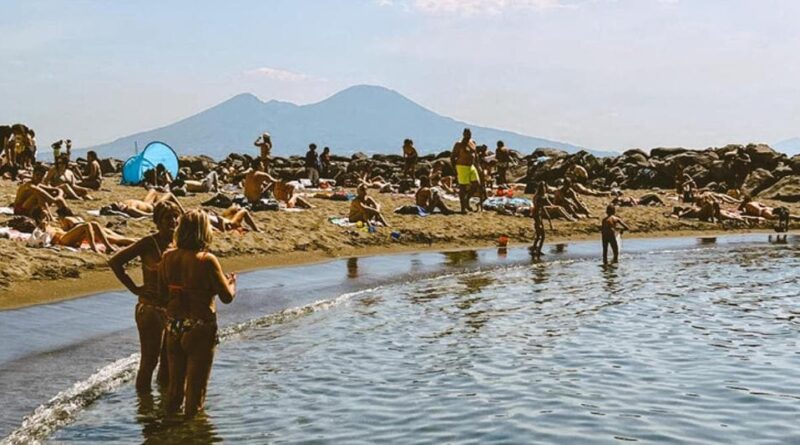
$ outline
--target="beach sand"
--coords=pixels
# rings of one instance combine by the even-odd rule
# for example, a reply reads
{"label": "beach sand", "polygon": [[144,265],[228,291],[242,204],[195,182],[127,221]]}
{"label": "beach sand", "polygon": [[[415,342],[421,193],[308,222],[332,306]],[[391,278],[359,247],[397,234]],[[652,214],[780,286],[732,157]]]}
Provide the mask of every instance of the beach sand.
{"label": "beach sand", "polygon": [[[226,272],[309,263],[344,257],[387,254],[423,250],[438,250],[493,246],[501,235],[509,236],[511,246],[532,242],[531,219],[500,215],[494,212],[447,216],[433,215],[425,217],[392,214],[393,208],[413,203],[413,196],[380,194],[373,190],[369,193],[380,202],[392,227],[379,229],[373,234],[351,227],[341,227],[328,222],[330,216],[347,216],[350,203],[310,198],[315,209],[298,212],[258,212],[253,214],[264,233],[246,233],[232,232],[215,235],[212,252],[221,258]],[[79,297],[94,293],[122,288],[107,266],[107,256],[89,251],[73,251],[25,247],[23,242],[0,239],[0,309],[10,309]],[[618,209],[618,215],[633,227],[626,236],[649,237],[723,233],[721,225],[691,220],[678,220],[664,216],[677,201],[668,201],[668,207],[639,207]],[[123,225],[114,228],[121,234],[135,238],[151,233],[154,227],[151,221],[87,215],[86,210],[96,210],[109,202],[131,198],[144,198],[145,189],[118,185],[117,178],[106,178],[104,189],[94,194],[95,201],[71,201],[74,211],[87,220],[95,220],[104,225],[121,221]],[[598,238],[600,219],[610,198],[583,197],[594,217],[577,222],[554,220],[554,230],[550,230],[546,222],[548,242]],[[0,184],[0,203],[13,202],[17,184],[3,180]],[[209,193],[179,198],[185,208],[195,207],[209,198]],[[628,193],[638,197],[651,191],[640,190]],[[791,204],[792,214],[800,213],[800,205]],[[727,233],[749,231],[743,228],[723,231]],[[399,240],[392,240],[392,231],[400,232]],[[786,203],[765,201],[769,205],[778,206]],[[139,265],[132,265],[134,276],[138,274]],[[447,202],[453,208],[457,208],[458,202]]]}

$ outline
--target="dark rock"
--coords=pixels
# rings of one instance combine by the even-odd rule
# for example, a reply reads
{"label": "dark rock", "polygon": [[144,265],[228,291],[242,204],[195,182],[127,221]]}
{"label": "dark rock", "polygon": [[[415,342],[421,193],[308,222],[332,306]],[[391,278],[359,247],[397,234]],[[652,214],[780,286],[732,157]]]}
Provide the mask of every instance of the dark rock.
{"label": "dark rock", "polygon": [[650,154],[651,157],[662,158],[679,154],[689,151],[688,149],[682,148],[666,148],[661,147],[657,148],[651,149]]}
{"label": "dark rock", "polygon": [[743,192],[751,196],[756,196],[761,191],[775,183],[775,178],[770,172],[764,169],[756,169],[747,176],[742,187]]}
{"label": "dark rock", "polygon": [[796,175],[790,175],[782,178],[777,182],[759,193],[759,198],[779,200],[787,202],[800,202],[800,176]]}

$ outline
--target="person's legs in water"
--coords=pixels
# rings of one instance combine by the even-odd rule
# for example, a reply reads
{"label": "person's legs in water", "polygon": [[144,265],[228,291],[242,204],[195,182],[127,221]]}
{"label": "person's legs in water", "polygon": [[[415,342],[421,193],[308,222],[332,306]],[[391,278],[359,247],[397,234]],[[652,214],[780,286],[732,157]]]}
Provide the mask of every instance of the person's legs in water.
{"label": "person's legs in water", "polygon": [[185,413],[189,418],[203,409],[207,387],[213,361],[217,338],[217,324],[205,324],[193,327],[189,332],[184,334],[182,343],[187,354],[186,378],[185,383]]}
{"label": "person's legs in water", "polygon": [[169,378],[167,392],[167,412],[172,413],[178,411],[183,403],[186,379],[187,361],[187,354],[183,346],[181,340],[184,334],[178,334],[171,332],[166,332],[166,338],[167,352],[168,358]]}
{"label": "person's legs in water", "polygon": [[[162,345],[164,337],[164,330],[165,316],[163,310],[150,305],[139,303],[136,307],[135,318],[138,330],[141,348],[141,355],[139,367],[136,378],[136,390],[140,393],[149,393],[151,389],[152,374],[159,362],[159,357],[162,351]],[[166,367],[165,363],[161,362],[161,366]],[[164,381],[159,378],[160,383]]]}

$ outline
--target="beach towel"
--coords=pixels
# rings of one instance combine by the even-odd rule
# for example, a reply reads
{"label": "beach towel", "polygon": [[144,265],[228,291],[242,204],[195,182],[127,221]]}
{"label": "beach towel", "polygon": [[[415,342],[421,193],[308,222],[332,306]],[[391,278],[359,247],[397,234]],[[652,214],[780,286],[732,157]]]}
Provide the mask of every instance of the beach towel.
{"label": "beach towel", "polygon": [[492,197],[491,197],[484,201],[483,206],[484,210],[496,210],[502,208],[519,208],[532,206],[532,200],[525,198]]}
{"label": "beach towel", "polygon": [[405,205],[395,209],[394,212],[395,214],[406,215],[416,215],[422,217],[428,216],[428,214],[422,207],[415,205]]}
{"label": "beach towel", "polygon": [[356,225],[356,223],[349,222],[349,218],[345,217],[341,217],[333,216],[328,218],[329,222],[330,222],[338,226],[345,227],[352,227]]}
{"label": "beach towel", "polygon": [[14,211],[12,207],[0,207],[0,215],[14,215]]}
{"label": "beach towel", "polygon": [[27,233],[8,227],[0,227],[0,238],[6,238],[12,240],[26,241],[31,237],[31,233]]}

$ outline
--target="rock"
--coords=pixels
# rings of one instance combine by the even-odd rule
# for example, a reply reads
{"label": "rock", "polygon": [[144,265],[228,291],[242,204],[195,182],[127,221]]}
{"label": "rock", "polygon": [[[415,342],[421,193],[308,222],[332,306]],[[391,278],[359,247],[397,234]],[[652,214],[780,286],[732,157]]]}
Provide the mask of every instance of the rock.
{"label": "rock", "polygon": [[356,152],[351,156],[351,160],[355,161],[360,160],[365,160],[369,159],[367,155],[362,152]]}
{"label": "rock", "polygon": [[764,169],[756,169],[747,176],[742,187],[743,192],[751,196],[756,196],[761,191],[775,183],[775,178],[770,172]]}
{"label": "rock", "polygon": [[651,149],[650,153],[650,157],[663,158],[687,152],[690,150],[683,148],[664,148],[660,147],[658,148]]}
{"label": "rock", "polygon": [[183,156],[179,157],[179,168],[188,167],[193,174],[199,172],[205,174],[211,170],[213,165],[215,164],[212,158],[206,156],[200,155],[202,156]]}
{"label": "rock", "polygon": [[106,175],[110,174],[119,173],[122,167],[122,161],[112,158],[104,158],[99,161],[102,175]]}
{"label": "rock", "polygon": [[787,202],[800,202],[800,175],[790,175],[782,178],[777,182],[759,193],[759,198],[779,200]]}
{"label": "rock", "polygon": [[535,158],[547,157],[552,158],[559,158],[568,156],[568,153],[565,151],[553,148],[541,147],[534,150],[532,156]]}
{"label": "rock", "polygon": [[765,144],[750,144],[745,147],[745,152],[750,156],[752,168],[763,168],[767,170],[771,170],[775,168],[782,157],[785,156],[777,152]]}

